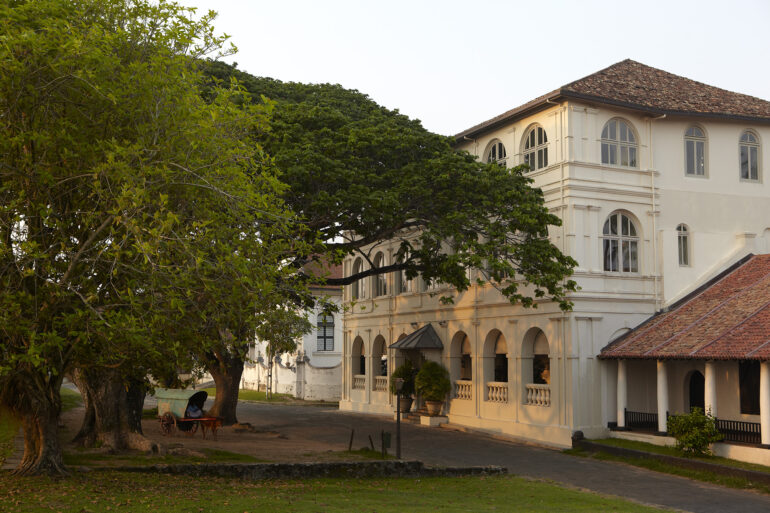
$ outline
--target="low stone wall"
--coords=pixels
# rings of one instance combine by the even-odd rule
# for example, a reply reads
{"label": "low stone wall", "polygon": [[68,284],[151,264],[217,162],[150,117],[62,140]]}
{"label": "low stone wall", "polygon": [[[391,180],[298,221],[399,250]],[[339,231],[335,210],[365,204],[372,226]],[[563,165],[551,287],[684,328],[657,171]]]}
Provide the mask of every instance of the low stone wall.
{"label": "low stone wall", "polygon": [[112,471],[185,475],[200,477],[222,477],[254,480],[271,479],[293,479],[316,478],[407,477],[485,475],[500,475],[508,473],[506,468],[497,466],[471,467],[426,467],[421,461],[386,461],[307,463],[292,464],[288,463],[264,464],[185,464],[99,468],[91,471]]}

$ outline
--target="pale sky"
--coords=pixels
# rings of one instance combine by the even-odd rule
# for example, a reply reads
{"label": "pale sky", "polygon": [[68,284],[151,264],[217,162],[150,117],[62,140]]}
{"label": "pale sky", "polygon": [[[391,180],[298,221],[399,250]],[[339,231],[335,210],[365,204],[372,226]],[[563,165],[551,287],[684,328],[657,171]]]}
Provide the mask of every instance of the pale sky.
{"label": "pale sky", "polygon": [[228,34],[240,52],[225,60],[254,75],[308,83],[335,83],[367,94],[378,103],[418,119],[431,131],[452,135],[557,88],[627,58],[718,87],[770,100],[770,0],[629,1],[577,0],[568,1],[422,0],[177,0],[184,5],[218,11],[214,24],[218,32]]}

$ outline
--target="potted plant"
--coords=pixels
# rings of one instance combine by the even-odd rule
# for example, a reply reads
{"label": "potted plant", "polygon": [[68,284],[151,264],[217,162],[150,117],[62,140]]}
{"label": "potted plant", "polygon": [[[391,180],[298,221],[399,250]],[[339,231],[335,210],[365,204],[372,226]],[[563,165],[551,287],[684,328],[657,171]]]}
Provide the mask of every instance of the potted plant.
{"label": "potted plant", "polygon": [[445,399],[451,388],[451,383],[448,372],[441,364],[431,361],[425,362],[415,378],[415,384],[416,390],[422,397],[425,401],[428,414],[432,416],[439,415]]}
{"label": "potted plant", "polygon": [[[411,408],[413,399],[412,397],[415,391],[415,371],[411,361],[406,360],[403,364],[396,368],[391,375],[390,380],[389,389],[391,394],[400,396],[400,410],[404,413],[409,412]],[[404,380],[399,392],[397,380]]]}

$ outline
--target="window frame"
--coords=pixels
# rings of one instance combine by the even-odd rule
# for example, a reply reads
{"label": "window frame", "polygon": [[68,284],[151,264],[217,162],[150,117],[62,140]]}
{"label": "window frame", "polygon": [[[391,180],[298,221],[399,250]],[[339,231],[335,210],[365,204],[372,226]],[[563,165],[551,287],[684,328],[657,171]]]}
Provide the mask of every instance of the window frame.
{"label": "window frame", "polygon": [[[388,295],[387,274],[382,273],[372,275],[372,284],[373,298],[383,297]],[[375,256],[373,262],[373,268],[380,268],[385,266],[385,256],[383,252],[378,252]]]}
{"label": "window frame", "polygon": [[[762,162],[761,142],[758,133],[751,129],[746,129],[741,132],[739,139],[738,151],[739,161],[739,181],[753,183],[761,183],[762,179],[762,175],[761,160]],[[745,146],[749,155],[749,159],[747,163],[748,178],[743,178],[743,159],[742,154]],[[751,149],[756,149],[756,178],[751,178]],[[754,142],[748,141],[743,141],[744,137],[748,135],[754,138]]]}
{"label": "window frame", "polygon": [[[548,159],[548,154],[549,144],[546,131],[540,124],[534,124],[525,133],[522,146],[522,163],[530,166],[528,171],[535,171],[547,168],[549,166]],[[530,164],[529,158],[530,154],[535,162],[534,166]],[[541,164],[541,156],[545,162]],[[529,146],[532,138],[532,146]]]}
{"label": "window frame", "polygon": [[[640,169],[640,164],[639,137],[634,125],[630,122],[623,118],[616,117],[608,120],[604,125],[600,134],[600,163],[605,166],[627,169]],[[621,159],[622,149],[628,149],[629,162],[630,164],[630,149],[634,149],[635,159],[635,165],[623,165]],[[621,129],[621,124],[626,125],[627,134],[635,140],[632,141],[622,141],[620,137]],[[611,123],[617,123],[615,131],[616,135],[615,139],[610,138],[609,128]],[[611,153],[610,148],[614,148],[617,163],[610,162],[610,158]],[[608,157],[608,161],[604,162],[604,150],[605,144],[608,148],[607,153]],[[607,138],[603,135],[607,129]]]}
{"label": "window frame", "polygon": [[[704,128],[699,125],[692,124],[688,126],[685,132],[683,140],[684,142],[684,164],[685,176],[689,178],[708,178],[708,137]],[[701,174],[697,173],[697,148],[698,144],[702,144],[703,158],[703,171]],[[696,169],[694,173],[689,172],[688,143],[692,143],[693,151],[693,163]],[[693,129],[699,130],[702,135],[700,136],[687,134]]]}
{"label": "window frame", "polygon": [[[366,297],[366,278],[357,280],[351,284],[351,300],[355,301],[367,298]],[[355,275],[364,270],[363,258],[357,257],[353,262],[351,270],[351,275]]]}
{"label": "window frame", "polygon": [[[622,274],[640,274],[641,262],[640,250],[642,237],[635,221],[635,218],[626,211],[616,210],[606,217],[603,225],[600,238],[602,246],[602,266],[603,272]],[[606,269],[607,258],[606,253],[608,249],[607,241],[611,249],[612,241],[617,241],[615,252],[617,260],[617,270],[610,269]],[[629,259],[628,271],[622,270],[625,269],[623,255],[624,242],[628,244],[629,252],[628,251]],[[607,225],[612,226],[611,219],[616,216],[616,234],[605,233],[605,228]],[[635,243],[636,265],[635,269],[630,265],[634,262],[631,256],[631,251],[632,243]],[[623,232],[624,225],[623,218],[627,219],[630,233],[624,236]],[[632,228],[635,234],[631,235]]]}
{"label": "window frame", "polygon": [[[330,314],[326,315],[319,313],[316,320],[316,329],[317,333],[316,340],[316,352],[334,352],[334,326],[335,328],[334,316]],[[327,342],[331,341],[331,346],[329,349]]]}
{"label": "window frame", "polygon": [[[494,138],[488,145],[484,155],[484,161],[487,163],[495,163],[503,167],[507,167],[507,151],[503,143],[500,139]],[[501,150],[503,154],[503,157],[498,156]],[[493,160],[492,155],[494,152],[496,156]]]}
{"label": "window frame", "polygon": [[[688,226],[681,222],[676,228],[677,236],[678,262],[680,267],[691,267],[691,241],[690,236],[691,232]],[[684,252],[682,246],[682,241],[684,241]]]}

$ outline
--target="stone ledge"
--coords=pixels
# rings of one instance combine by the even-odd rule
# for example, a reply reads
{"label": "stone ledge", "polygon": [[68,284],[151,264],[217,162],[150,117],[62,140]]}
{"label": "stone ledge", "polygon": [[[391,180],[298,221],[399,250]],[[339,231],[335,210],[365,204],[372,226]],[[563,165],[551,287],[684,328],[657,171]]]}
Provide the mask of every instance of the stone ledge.
{"label": "stone ledge", "polygon": [[448,416],[433,416],[421,415],[420,420],[420,424],[423,425],[433,427],[440,426],[440,425],[448,423]]}
{"label": "stone ledge", "polygon": [[367,462],[298,463],[252,464],[186,464],[112,467],[79,469],[83,471],[150,473],[238,478],[255,480],[268,479],[316,478],[331,477],[337,478],[384,477],[417,477],[440,476],[493,475],[507,474],[507,468],[498,466],[462,467],[426,467],[421,461],[373,461]]}

